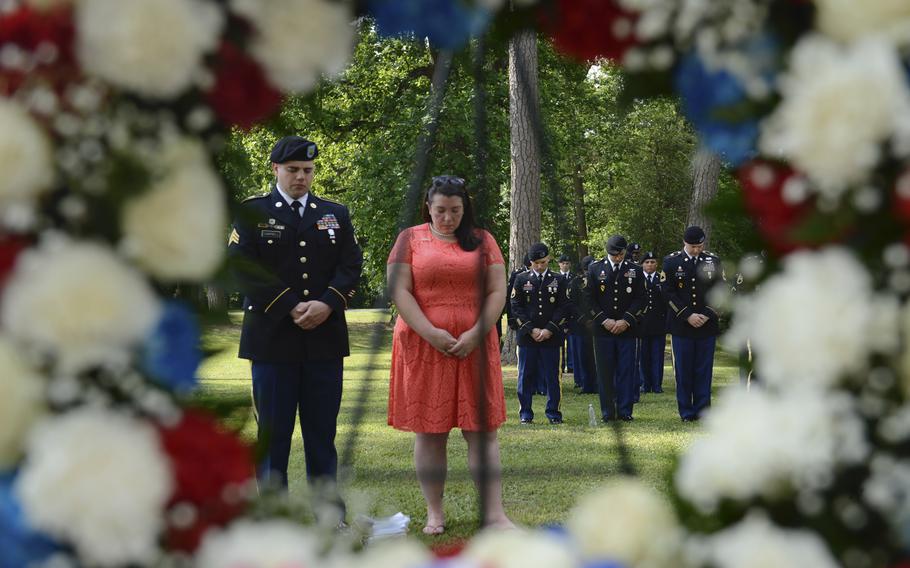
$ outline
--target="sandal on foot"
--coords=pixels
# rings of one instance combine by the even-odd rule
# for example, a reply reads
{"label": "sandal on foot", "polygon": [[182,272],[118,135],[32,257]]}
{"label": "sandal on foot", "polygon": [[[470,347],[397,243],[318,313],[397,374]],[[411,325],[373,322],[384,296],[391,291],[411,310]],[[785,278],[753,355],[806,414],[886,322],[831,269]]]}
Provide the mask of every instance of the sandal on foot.
{"label": "sandal on foot", "polygon": [[445,524],[435,525],[429,525],[424,526],[422,530],[423,534],[433,536],[442,535],[445,531]]}

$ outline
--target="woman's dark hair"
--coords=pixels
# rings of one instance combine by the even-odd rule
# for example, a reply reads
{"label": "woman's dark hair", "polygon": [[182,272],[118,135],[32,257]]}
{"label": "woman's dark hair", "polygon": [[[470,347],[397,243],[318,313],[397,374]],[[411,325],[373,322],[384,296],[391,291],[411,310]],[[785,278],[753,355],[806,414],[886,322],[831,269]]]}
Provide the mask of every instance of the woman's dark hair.
{"label": "woman's dark hair", "polygon": [[447,175],[434,177],[431,184],[426,193],[426,198],[422,207],[423,221],[431,222],[429,205],[435,195],[441,195],[450,197],[457,196],[462,198],[463,208],[463,215],[460,223],[454,232],[455,236],[460,247],[466,251],[474,251],[482,241],[481,232],[476,225],[471,202],[464,180],[458,177]]}

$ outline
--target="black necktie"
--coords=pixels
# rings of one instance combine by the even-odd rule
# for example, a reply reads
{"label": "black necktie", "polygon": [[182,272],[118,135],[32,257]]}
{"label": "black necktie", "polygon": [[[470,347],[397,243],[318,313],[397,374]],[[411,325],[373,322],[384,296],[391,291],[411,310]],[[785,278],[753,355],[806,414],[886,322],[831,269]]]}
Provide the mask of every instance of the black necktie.
{"label": "black necktie", "polygon": [[292,201],[290,205],[291,207],[300,218],[301,215],[301,208],[304,206],[299,201],[295,200],[293,201]]}

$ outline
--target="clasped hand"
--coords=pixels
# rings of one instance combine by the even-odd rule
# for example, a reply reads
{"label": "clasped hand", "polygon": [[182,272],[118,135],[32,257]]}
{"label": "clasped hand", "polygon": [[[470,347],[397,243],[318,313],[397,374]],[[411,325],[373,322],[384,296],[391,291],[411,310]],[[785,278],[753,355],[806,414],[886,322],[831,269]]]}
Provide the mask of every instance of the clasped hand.
{"label": "clasped hand", "polygon": [[315,328],[321,324],[328,318],[331,313],[331,309],[326,303],[316,300],[312,301],[298,303],[291,311],[291,316],[295,324],[305,330],[310,330]]}
{"label": "clasped hand", "polygon": [[464,359],[480,344],[481,337],[479,332],[475,327],[461,334],[457,339],[444,329],[434,328],[427,339],[432,346],[445,355]]}
{"label": "clasped hand", "polygon": [[534,341],[539,342],[543,342],[549,339],[553,336],[553,332],[548,329],[542,328],[534,328],[531,333],[531,337]]}
{"label": "clasped hand", "polygon": [[700,328],[710,320],[706,315],[693,313],[688,316],[687,320],[690,325],[695,328]]}
{"label": "clasped hand", "polygon": [[623,333],[630,328],[630,324],[626,320],[622,319],[616,319],[606,318],[603,323],[603,327],[609,332],[615,335],[618,335]]}

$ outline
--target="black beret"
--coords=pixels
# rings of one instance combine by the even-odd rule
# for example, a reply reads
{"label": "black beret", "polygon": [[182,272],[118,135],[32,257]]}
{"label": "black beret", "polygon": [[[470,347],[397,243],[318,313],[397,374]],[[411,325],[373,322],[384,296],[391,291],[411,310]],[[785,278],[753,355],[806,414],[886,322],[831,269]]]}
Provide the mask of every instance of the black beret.
{"label": "black beret", "polygon": [[528,254],[526,253],[523,258],[523,266],[527,267],[530,266],[531,262]]}
{"label": "black beret", "polygon": [[619,235],[614,235],[609,238],[606,244],[607,253],[612,255],[616,255],[624,252],[628,244],[626,240],[623,236]]}
{"label": "black beret", "polygon": [[563,254],[559,257],[558,262],[569,262],[571,261],[570,257],[566,254]]}
{"label": "black beret", "polygon": [[690,226],[685,230],[684,235],[684,242],[690,244],[700,244],[704,243],[706,237],[704,232],[701,227],[695,226]]}
{"label": "black beret", "polygon": [[594,261],[593,257],[589,256],[586,256],[581,259],[581,265],[584,270],[587,270],[590,264]]}
{"label": "black beret", "polygon": [[292,161],[308,161],[312,160],[318,156],[318,148],[315,143],[299,136],[288,136],[278,140],[274,146],[270,155],[270,161],[274,163],[284,163]]}
{"label": "black beret", "polygon": [[647,260],[657,260],[657,257],[653,251],[647,251],[642,257],[642,262],[646,261]]}
{"label": "black beret", "polygon": [[531,245],[528,251],[528,256],[531,261],[534,261],[542,259],[548,256],[549,252],[547,246],[542,243],[536,243]]}
{"label": "black beret", "polygon": [[642,250],[640,244],[636,243],[632,242],[634,243],[630,243],[627,247],[627,252],[630,253]]}

